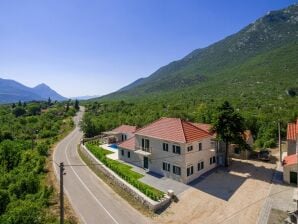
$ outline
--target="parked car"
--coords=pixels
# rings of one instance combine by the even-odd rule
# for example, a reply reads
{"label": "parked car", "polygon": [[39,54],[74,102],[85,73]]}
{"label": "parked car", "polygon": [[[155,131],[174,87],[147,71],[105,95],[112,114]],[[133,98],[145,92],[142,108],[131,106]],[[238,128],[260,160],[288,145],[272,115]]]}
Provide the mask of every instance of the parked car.
{"label": "parked car", "polygon": [[261,149],[258,155],[259,160],[265,161],[269,161],[270,159],[270,151],[267,149]]}

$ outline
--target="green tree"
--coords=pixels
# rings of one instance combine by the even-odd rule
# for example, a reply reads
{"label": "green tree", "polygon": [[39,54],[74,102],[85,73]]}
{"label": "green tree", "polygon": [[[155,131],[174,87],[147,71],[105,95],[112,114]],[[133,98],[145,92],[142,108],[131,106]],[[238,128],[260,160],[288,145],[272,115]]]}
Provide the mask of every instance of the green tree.
{"label": "green tree", "polygon": [[76,98],[74,107],[76,111],[78,111],[80,107],[79,106],[79,102]]}
{"label": "green tree", "polygon": [[41,110],[40,105],[38,104],[30,104],[32,105],[28,105],[28,113],[31,115],[35,115],[33,116],[40,114]]}
{"label": "green tree", "polygon": [[50,96],[48,99],[48,106],[52,106],[51,105],[52,102]]}
{"label": "green tree", "polygon": [[26,110],[24,108],[17,106],[19,107],[14,108],[13,113],[16,117],[22,116],[22,115],[26,114]]}
{"label": "green tree", "polygon": [[66,113],[69,109],[70,105],[70,101],[71,100],[67,101],[66,108]]}
{"label": "green tree", "polygon": [[5,190],[1,190],[0,188],[0,215],[4,213],[8,204],[9,204],[10,200],[8,192]]}
{"label": "green tree", "polygon": [[228,147],[230,143],[235,142],[233,143],[238,143],[242,142],[242,135],[244,131],[244,120],[239,113],[237,113],[227,100],[222,105],[217,108],[217,112],[216,118],[213,124],[213,130],[216,132],[219,139],[225,142],[226,147],[225,154],[225,166],[229,165],[228,155],[229,157]]}

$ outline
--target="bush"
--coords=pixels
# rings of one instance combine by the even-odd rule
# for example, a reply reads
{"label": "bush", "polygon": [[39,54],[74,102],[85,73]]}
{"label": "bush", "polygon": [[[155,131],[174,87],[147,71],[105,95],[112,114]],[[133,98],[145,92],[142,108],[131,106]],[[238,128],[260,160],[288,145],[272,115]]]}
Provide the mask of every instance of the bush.
{"label": "bush", "polygon": [[123,179],[139,190],[154,201],[158,201],[160,199],[164,196],[164,192],[158,190],[146,184],[139,181],[138,179],[142,178],[144,176],[140,174],[131,170],[132,167],[114,160],[107,158],[106,155],[113,153],[109,151],[88,143],[86,146],[94,156],[98,158],[102,163],[112,170]]}
{"label": "bush", "polygon": [[37,150],[39,154],[39,155],[43,156],[47,156],[48,154],[48,152],[49,148],[47,144],[43,143],[44,144],[38,144],[37,149]]}
{"label": "bush", "polygon": [[7,224],[39,224],[44,223],[43,220],[43,215],[40,209],[40,204],[37,202],[33,202],[28,200],[24,200],[24,201],[20,200],[12,203],[8,206],[7,210],[8,210],[0,219],[0,223]]}
{"label": "bush", "polygon": [[5,190],[0,190],[0,216],[4,211],[5,213],[6,208],[10,201],[9,195],[7,191]]}

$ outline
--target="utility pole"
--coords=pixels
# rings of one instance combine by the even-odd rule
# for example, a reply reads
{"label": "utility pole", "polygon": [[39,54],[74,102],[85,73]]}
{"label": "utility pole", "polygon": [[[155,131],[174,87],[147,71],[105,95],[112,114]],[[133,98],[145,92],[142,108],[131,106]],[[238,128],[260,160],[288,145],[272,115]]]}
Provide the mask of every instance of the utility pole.
{"label": "utility pole", "polygon": [[278,131],[279,145],[279,149],[280,159],[279,157],[280,161],[281,165],[282,163],[282,154],[281,139],[281,130],[279,129],[281,129],[280,125],[280,121],[278,121]]}
{"label": "utility pole", "polygon": [[62,163],[61,161],[59,168],[60,166],[60,224],[64,224],[64,200],[63,183],[64,167],[63,161]]}

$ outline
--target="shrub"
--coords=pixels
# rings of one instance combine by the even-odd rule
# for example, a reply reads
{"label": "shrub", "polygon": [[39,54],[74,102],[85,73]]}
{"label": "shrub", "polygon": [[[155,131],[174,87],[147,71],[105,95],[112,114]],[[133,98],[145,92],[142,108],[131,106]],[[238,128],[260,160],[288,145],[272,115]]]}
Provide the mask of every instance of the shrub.
{"label": "shrub", "polygon": [[164,196],[164,192],[158,190],[138,180],[139,179],[143,177],[144,176],[140,174],[131,170],[132,167],[114,160],[107,158],[106,155],[113,153],[109,151],[88,143],[86,146],[94,156],[98,158],[101,162],[113,171],[123,179],[139,190],[154,201],[158,201],[160,199]]}

